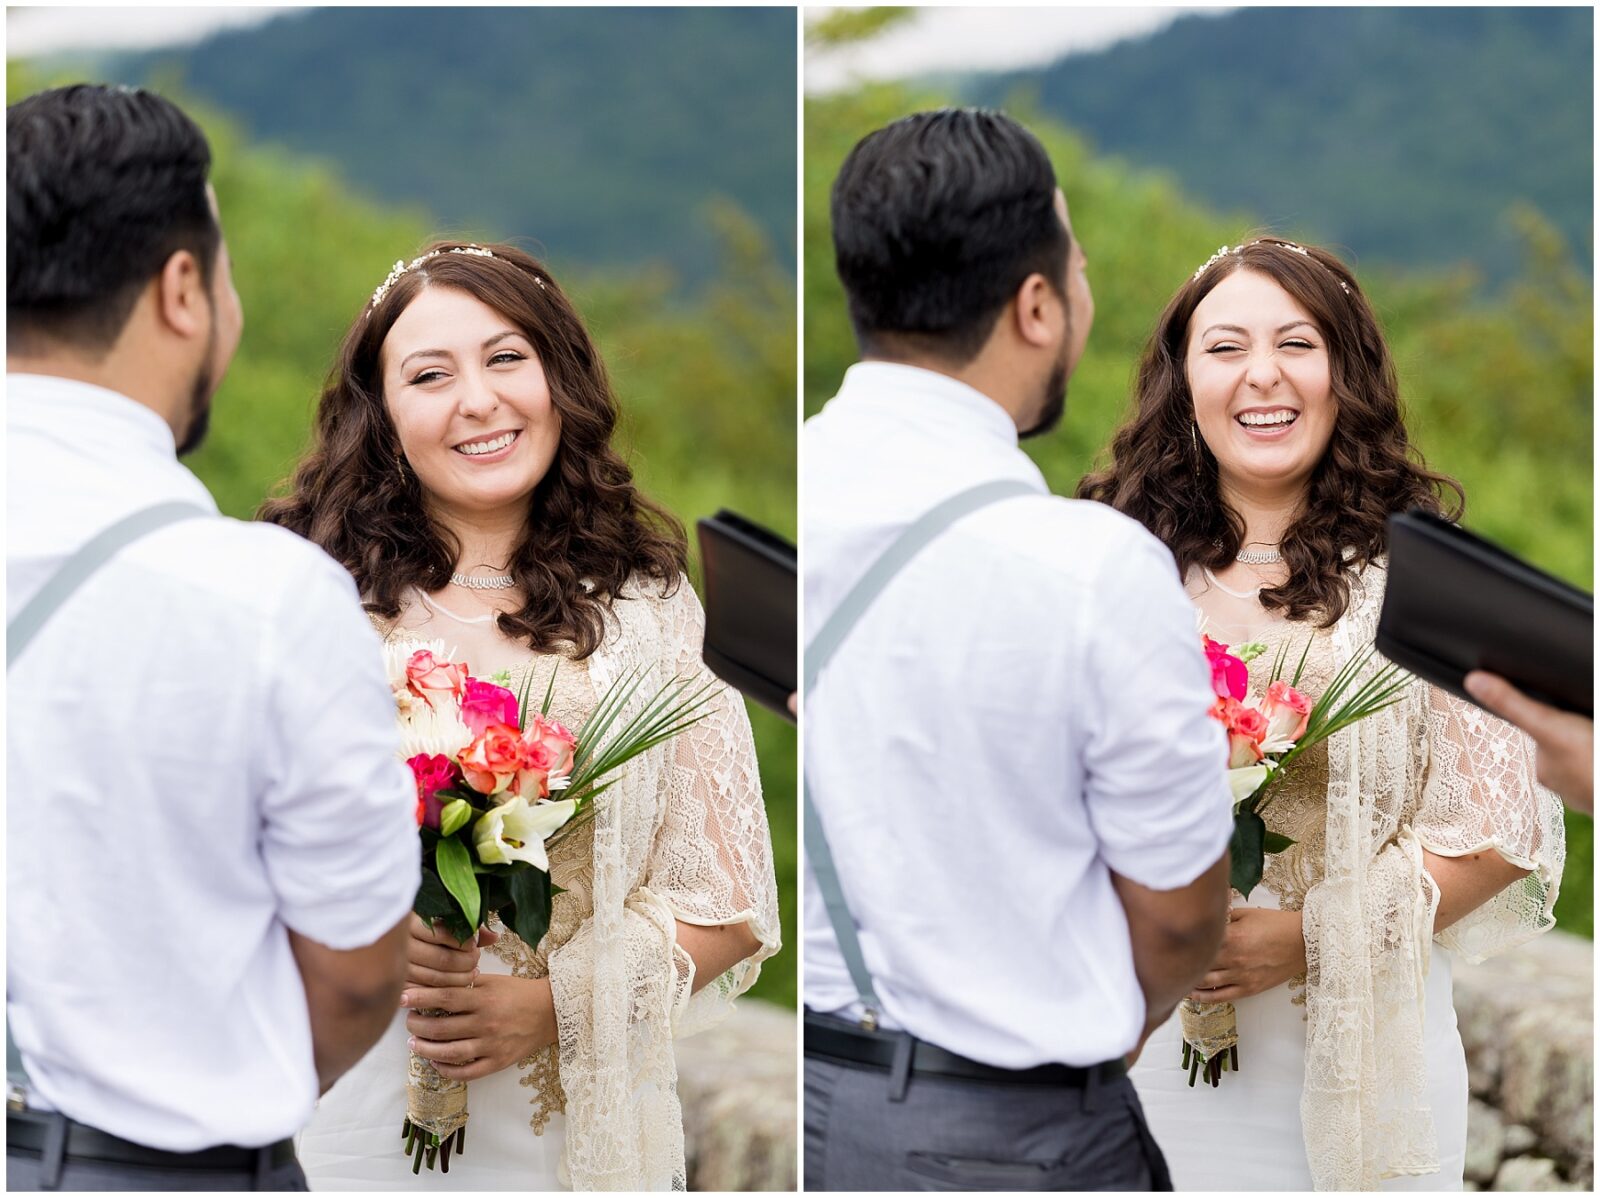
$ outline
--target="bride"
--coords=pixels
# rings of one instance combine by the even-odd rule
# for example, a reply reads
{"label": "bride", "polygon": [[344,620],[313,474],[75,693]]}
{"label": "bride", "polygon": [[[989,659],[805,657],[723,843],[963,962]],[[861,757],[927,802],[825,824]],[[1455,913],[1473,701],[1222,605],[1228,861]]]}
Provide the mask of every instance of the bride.
{"label": "bride", "polygon": [[[715,1022],[779,946],[776,885],[750,730],[740,697],[722,688],[711,717],[627,765],[589,822],[551,847],[554,904],[549,933],[533,946],[497,924],[466,947],[414,918],[404,1009],[383,1041],[325,1096],[298,1149],[313,1189],[683,1189],[685,1163],[672,1039]],[[680,675],[713,681],[700,663],[703,613],[683,574],[687,550],[680,526],[635,490],[628,469],[609,444],[618,413],[598,354],[577,314],[543,265],[512,247],[439,242],[389,274],[346,339],[317,413],[315,446],[297,470],[289,496],[265,504],[261,516],[314,540],[352,573],[375,623],[391,645],[439,640],[480,679],[508,670],[513,691],[529,679],[541,698],[553,681],[552,716],[576,730],[611,684],[638,666],[654,667],[644,692]],[[401,1139],[410,1051],[431,1060],[447,1082],[468,1082],[469,1119],[463,1149],[443,1171],[413,1173]]]}
{"label": "bride", "polygon": [[[1413,682],[1402,701],[1309,751],[1262,812],[1269,828],[1295,843],[1267,859],[1264,879],[1245,902],[1236,896],[1222,949],[1191,998],[1236,1008],[1238,1072],[1189,1088],[1177,1016],[1152,1035],[1131,1075],[1179,1190],[1462,1189],[1468,1092],[1464,1056],[1451,1002],[1452,955],[1477,960],[1549,929],[1565,848],[1559,802],[1535,784],[1532,745],[1511,727],[1431,686]],[[1342,664],[1372,643],[1384,588],[1385,517],[1412,506],[1440,512],[1439,492],[1460,487],[1423,467],[1405,436],[1393,363],[1372,311],[1345,265],[1319,249],[1265,237],[1215,255],[1180,289],[1163,314],[1138,370],[1135,413],[1114,437],[1112,466],[1083,480],[1078,495],[1105,502],[1141,521],[1170,547],[1211,638],[1232,645],[1260,641],[1270,648],[1250,664],[1252,693],[1264,692],[1277,651],[1286,647],[1291,668],[1306,649],[1301,690],[1315,700]]]}

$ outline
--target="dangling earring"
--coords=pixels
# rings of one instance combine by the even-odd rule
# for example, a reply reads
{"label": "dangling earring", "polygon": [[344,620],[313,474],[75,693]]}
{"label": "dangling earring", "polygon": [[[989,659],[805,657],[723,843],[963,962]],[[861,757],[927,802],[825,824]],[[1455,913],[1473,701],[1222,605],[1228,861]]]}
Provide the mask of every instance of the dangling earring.
{"label": "dangling earring", "polygon": [[1197,424],[1191,420],[1191,446],[1197,470],[1202,460],[1198,447]]}
{"label": "dangling earring", "polygon": [[406,488],[407,484],[406,465],[404,455],[397,446],[395,453],[395,469],[398,482],[402,490]]}

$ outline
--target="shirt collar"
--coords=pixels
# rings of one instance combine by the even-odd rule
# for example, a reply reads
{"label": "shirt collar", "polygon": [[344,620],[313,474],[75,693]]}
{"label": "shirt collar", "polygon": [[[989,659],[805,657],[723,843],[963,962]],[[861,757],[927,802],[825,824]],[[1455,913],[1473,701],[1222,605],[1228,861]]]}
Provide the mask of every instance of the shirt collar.
{"label": "shirt collar", "polygon": [[171,427],[152,409],[118,392],[87,382],[55,376],[21,373],[6,374],[6,403],[8,423],[62,436],[83,437],[99,442],[113,442],[176,462],[176,443]]}
{"label": "shirt collar", "polygon": [[997,401],[958,379],[932,370],[900,363],[870,361],[853,364],[846,372],[836,400],[885,406],[921,423],[934,421],[957,427],[962,434],[979,433],[1011,448],[1018,448],[1018,431],[1012,418]]}

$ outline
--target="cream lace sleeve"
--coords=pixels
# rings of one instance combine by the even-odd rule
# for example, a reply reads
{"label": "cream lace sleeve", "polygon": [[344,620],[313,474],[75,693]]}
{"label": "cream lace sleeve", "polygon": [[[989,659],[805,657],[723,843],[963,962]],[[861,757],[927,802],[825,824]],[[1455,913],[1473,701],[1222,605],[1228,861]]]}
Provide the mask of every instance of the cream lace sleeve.
{"label": "cream lace sleeve", "polygon": [[1476,962],[1552,928],[1565,851],[1561,801],[1536,783],[1533,742],[1514,727],[1437,688],[1430,688],[1427,716],[1429,753],[1421,806],[1413,826],[1422,847],[1440,856],[1459,856],[1492,847],[1509,862],[1531,872],[1440,934],[1438,942]]}
{"label": "cream lace sleeve", "polygon": [[[672,1037],[709,1025],[755,980],[761,960],[779,949],[776,886],[750,728],[738,693],[721,687],[712,716],[640,760],[644,765],[598,809],[595,825],[593,914],[570,940],[550,954],[549,963],[559,1036],[560,1072],[569,1120],[566,1159],[573,1188],[598,1190],[682,1188],[684,1164]],[[645,663],[634,650],[647,642],[659,645],[658,673],[711,680],[700,660],[704,618],[691,588],[683,581],[673,596],[619,604],[624,634],[612,660],[597,664],[597,689],[606,671]],[[693,994],[693,963],[675,939],[677,921],[707,925],[747,922],[762,946],[755,955]],[[659,812],[653,827],[629,818],[626,806]]]}
{"label": "cream lace sleeve", "polygon": [[[713,713],[673,742],[669,797],[664,820],[652,849],[647,886],[675,920],[710,927],[746,922],[760,946],[754,954],[689,996],[686,990],[676,1011],[675,1033],[681,1036],[709,1027],[727,1014],[733,1000],[755,982],[762,962],[780,949],[778,906],[771,844],[748,716],[740,693],[717,680],[701,660],[705,618],[695,593],[685,582],[664,606],[668,645],[677,649],[670,666],[680,676],[716,685]],[[679,948],[680,968],[688,961]]]}

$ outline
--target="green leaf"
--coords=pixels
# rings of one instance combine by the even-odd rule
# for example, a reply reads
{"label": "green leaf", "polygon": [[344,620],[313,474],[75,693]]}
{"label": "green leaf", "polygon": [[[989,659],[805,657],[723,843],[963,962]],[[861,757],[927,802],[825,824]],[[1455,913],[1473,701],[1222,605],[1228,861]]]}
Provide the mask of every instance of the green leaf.
{"label": "green leaf", "polygon": [[1269,830],[1265,831],[1263,843],[1264,851],[1268,853],[1281,853],[1296,843],[1293,839]]}
{"label": "green leaf", "polygon": [[1233,888],[1246,898],[1261,879],[1264,861],[1265,823],[1255,810],[1241,809],[1235,816],[1235,825],[1230,847],[1230,882]]}
{"label": "green leaf", "polygon": [[530,948],[536,947],[548,929],[552,906],[552,887],[549,873],[530,867],[513,874],[509,879],[509,892],[514,909],[508,919],[506,911],[502,910],[501,917]]}
{"label": "green leaf", "polygon": [[480,889],[472,868],[472,854],[458,837],[441,838],[437,851],[436,863],[440,879],[458,905],[461,916],[474,928],[478,925],[480,913]]}
{"label": "green leaf", "polygon": [[413,907],[414,912],[427,923],[445,918],[457,912],[457,907],[435,871],[425,867],[422,872],[420,885]]}

